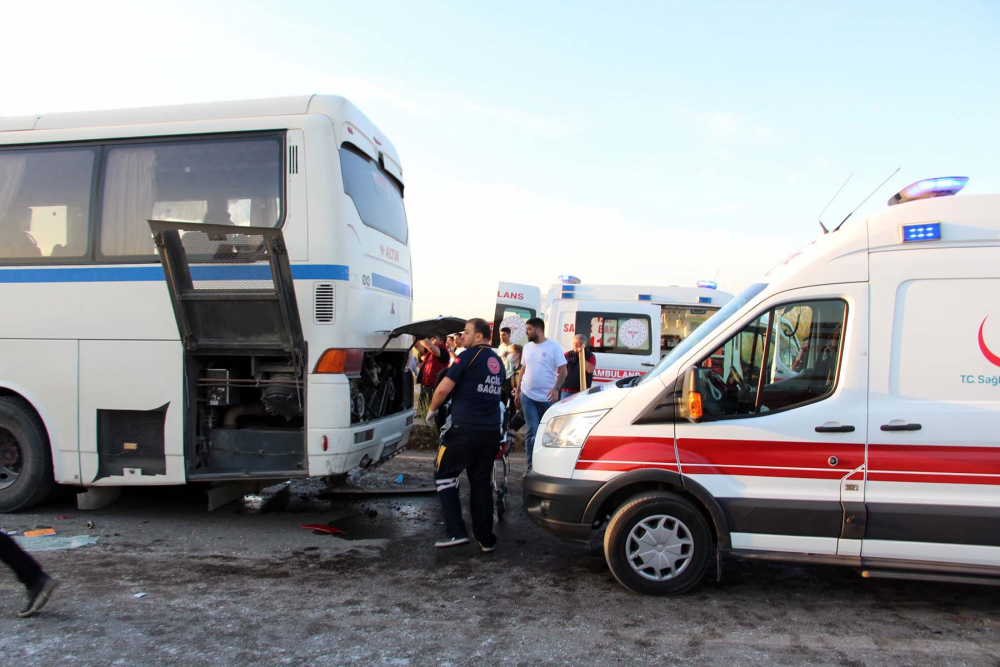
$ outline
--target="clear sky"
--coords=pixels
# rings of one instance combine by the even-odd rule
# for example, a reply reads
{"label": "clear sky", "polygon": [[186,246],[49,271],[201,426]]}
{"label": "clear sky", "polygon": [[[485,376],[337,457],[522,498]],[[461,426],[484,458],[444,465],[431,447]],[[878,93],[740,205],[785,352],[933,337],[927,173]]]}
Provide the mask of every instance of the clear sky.
{"label": "clear sky", "polygon": [[735,291],[819,233],[816,216],[848,175],[855,175],[823,219],[837,223],[898,166],[901,171],[858,212],[878,209],[901,187],[928,176],[971,176],[966,192],[1000,192],[1000,2],[636,2],[272,2],[0,2],[4,27],[0,116],[316,93],[342,94],[356,103],[398,147],[407,178],[406,199],[413,250],[415,316],[489,316],[498,279],[546,286],[568,272],[590,283],[685,285],[717,276],[722,287]]}

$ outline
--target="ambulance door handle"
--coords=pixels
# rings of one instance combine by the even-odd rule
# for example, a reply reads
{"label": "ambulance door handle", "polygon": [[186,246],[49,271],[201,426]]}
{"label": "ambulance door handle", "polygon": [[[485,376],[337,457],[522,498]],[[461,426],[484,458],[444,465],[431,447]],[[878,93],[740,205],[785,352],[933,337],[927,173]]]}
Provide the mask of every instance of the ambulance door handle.
{"label": "ambulance door handle", "polygon": [[815,431],[821,433],[847,433],[856,431],[854,425],[841,425],[833,423],[828,423],[821,426],[815,427]]}
{"label": "ambulance door handle", "polygon": [[899,424],[893,423],[881,425],[880,429],[883,431],[914,431],[921,430],[922,426],[918,423],[903,423]]}
{"label": "ambulance door handle", "polygon": [[655,367],[656,364],[655,364],[648,362],[645,362],[641,363],[641,366],[646,367],[651,367],[649,368]]}

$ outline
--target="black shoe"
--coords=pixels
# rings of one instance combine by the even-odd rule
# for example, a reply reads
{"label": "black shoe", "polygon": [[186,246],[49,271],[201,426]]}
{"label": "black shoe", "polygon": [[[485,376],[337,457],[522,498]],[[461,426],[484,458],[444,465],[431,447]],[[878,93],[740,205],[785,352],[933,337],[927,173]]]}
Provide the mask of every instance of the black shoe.
{"label": "black shoe", "polygon": [[29,596],[29,602],[27,607],[18,613],[18,618],[24,618],[32,616],[42,609],[48,601],[52,593],[59,584],[58,581],[43,573],[37,583],[28,590]]}
{"label": "black shoe", "polygon": [[496,550],[497,543],[496,539],[491,546],[488,546],[482,542],[478,542],[482,552],[488,553]]}
{"label": "black shoe", "polygon": [[436,541],[434,546],[437,548],[444,548],[461,545],[469,543],[469,537],[451,537]]}

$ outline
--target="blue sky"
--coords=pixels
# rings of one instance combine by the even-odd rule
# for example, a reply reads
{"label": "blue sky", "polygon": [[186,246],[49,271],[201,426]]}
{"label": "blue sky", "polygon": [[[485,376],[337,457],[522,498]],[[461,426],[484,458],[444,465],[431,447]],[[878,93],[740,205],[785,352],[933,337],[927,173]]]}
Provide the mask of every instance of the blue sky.
{"label": "blue sky", "polygon": [[7,65],[0,95],[0,115],[263,97],[314,92],[341,94],[355,102],[396,143],[405,168],[413,253],[416,316],[489,314],[496,281],[504,279],[544,286],[565,272],[595,284],[686,284],[716,275],[723,286],[735,291],[818,233],[816,216],[849,173],[855,176],[823,218],[837,222],[898,166],[902,170],[858,212],[879,209],[893,192],[922,177],[969,175],[968,192],[1000,192],[1000,2],[760,3],[503,3],[179,2],[154,6],[141,3],[42,3],[5,6],[5,24],[16,27],[0,45]]}

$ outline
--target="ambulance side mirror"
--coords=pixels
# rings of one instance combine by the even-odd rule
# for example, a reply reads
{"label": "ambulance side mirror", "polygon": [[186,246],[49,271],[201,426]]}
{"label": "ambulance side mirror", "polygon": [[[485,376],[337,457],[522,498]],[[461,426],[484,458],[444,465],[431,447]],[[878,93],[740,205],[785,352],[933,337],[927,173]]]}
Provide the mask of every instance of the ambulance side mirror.
{"label": "ambulance side mirror", "polygon": [[704,415],[702,401],[702,397],[698,390],[698,369],[695,367],[689,367],[684,371],[681,382],[681,398],[679,408],[679,412],[680,416],[693,423],[698,423],[702,420]]}

